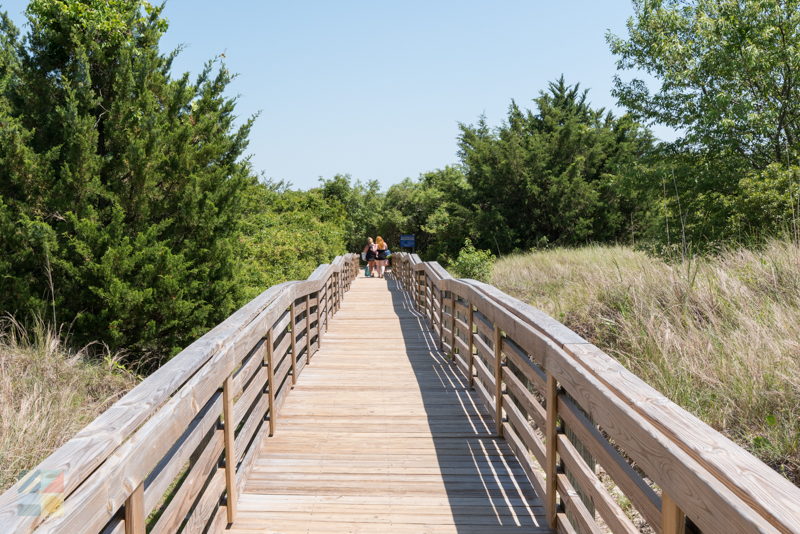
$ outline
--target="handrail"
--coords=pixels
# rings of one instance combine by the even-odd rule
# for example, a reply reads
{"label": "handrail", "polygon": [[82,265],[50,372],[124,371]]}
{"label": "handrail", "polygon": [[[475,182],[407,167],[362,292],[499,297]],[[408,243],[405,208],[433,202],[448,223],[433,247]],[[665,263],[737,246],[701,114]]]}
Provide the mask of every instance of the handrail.
{"label": "handrail", "polygon": [[330,317],[338,310],[343,296],[358,273],[358,255],[348,254],[318,267],[306,281],[287,282],[270,288],[190,345],[114,404],[0,497],[0,533],[144,533],[147,527],[152,533],[199,532],[232,522],[236,514],[236,494],[243,486],[262,436],[273,433],[281,405],[297,377],[319,347]]}
{"label": "handrail", "polygon": [[[657,534],[682,534],[690,524],[705,533],[800,532],[800,490],[762,462],[652,388],[605,353],[551,317],[489,285],[472,280],[455,279],[436,262],[422,262],[416,254],[396,253],[393,257],[393,272],[438,336],[442,347],[474,385],[495,417],[497,434],[505,437],[544,501],[549,525],[559,532],[601,532],[601,523],[612,532],[634,533],[640,531],[614,494],[623,493],[638,514]],[[595,464],[601,464],[603,474],[598,476]]]}

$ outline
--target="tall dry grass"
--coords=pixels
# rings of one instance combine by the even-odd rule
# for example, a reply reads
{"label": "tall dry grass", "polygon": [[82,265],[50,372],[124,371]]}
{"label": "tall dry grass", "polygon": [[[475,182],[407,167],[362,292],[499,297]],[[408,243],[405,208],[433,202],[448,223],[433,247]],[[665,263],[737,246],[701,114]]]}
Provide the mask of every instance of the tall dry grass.
{"label": "tall dry grass", "polygon": [[786,242],[772,242],[762,250],[732,250],[716,256],[670,264],[629,248],[592,246],[578,249],[561,249],[504,257],[495,264],[491,282],[501,289],[544,310],[613,356],[641,378],[800,485],[800,247]]}
{"label": "tall dry grass", "polygon": [[126,370],[110,355],[100,359],[86,360],[85,351],[72,351],[65,347],[57,333],[40,323],[28,332],[12,319],[0,322],[0,492],[10,487],[24,470],[31,469],[135,385],[139,379],[132,373]]}

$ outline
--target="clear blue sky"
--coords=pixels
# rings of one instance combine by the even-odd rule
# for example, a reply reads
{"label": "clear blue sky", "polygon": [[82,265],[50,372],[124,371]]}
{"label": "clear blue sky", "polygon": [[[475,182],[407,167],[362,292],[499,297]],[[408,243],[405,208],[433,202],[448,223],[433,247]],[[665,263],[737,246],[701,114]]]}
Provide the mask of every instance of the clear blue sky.
{"label": "clear blue sky", "polygon": [[[231,86],[231,94],[239,95],[238,114],[243,117],[261,112],[253,130],[249,149],[255,169],[272,178],[288,180],[300,189],[318,185],[318,178],[346,172],[361,180],[378,179],[384,188],[403,179],[457,162],[458,122],[473,122],[484,112],[490,124],[500,124],[512,98],[525,107],[551,81],[563,73],[568,81],[590,89],[590,100],[597,106],[617,108],[610,94],[615,67],[604,36],[607,31],[625,35],[625,22],[632,13],[631,0],[511,0],[361,1],[298,0],[249,1],[169,0],[164,13],[171,26],[162,41],[164,50],[186,46],[175,65],[177,71],[199,72],[204,62],[224,52],[227,67],[240,75]],[[0,5],[20,24],[27,1],[0,1]],[[656,129],[657,136],[670,137],[670,131]]]}

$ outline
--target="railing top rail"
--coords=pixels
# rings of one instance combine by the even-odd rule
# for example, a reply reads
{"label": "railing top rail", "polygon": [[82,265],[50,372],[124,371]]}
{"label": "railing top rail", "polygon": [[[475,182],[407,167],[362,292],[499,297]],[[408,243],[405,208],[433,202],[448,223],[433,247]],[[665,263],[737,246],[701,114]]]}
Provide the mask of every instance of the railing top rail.
{"label": "railing top rail", "polygon": [[417,255],[397,253],[395,263],[407,263],[414,272],[422,271],[442,290],[452,292],[463,298],[515,340],[524,339],[539,352],[546,370],[553,373],[580,401],[582,409],[595,418],[662,489],[703,528],[718,532],[726,522],[725,517],[740,516],[748,525],[758,525],[759,531],[800,532],[800,490],[765,464],[699,419],[674,403],[625,368],[618,362],[565,326],[545,313],[504,293],[493,286],[473,280],[452,278],[437,262],[422,262]]}

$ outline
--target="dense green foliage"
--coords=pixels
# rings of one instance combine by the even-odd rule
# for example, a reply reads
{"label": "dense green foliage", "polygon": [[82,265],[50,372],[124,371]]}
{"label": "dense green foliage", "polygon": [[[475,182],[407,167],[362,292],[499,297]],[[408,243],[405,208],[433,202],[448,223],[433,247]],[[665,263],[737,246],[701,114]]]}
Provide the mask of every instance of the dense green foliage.
{"label": "dense green foliage", "polygon": [[467,278],[487,282],[491,279],[492,269],[495,259],[494,255],[489,251],[476,249],[469,238],[465,240],[464,246],[451,266],[451,271],[453,275],[461,278]]}
{"label": "dense green foliage", "polygon": [[327,180],[322,180],[321,191],[323,198],[329,202],[333,210],[341,214],[344,219],[346,249],[351,252],[358,252],[365,246],[366,236],[375,236],[379,231],[380,221],[382,220],[383,196],[380,192],[378,182],[373,180],[364,184],[359,181],[351,182],[350,175],[337,175]]}
{"label": "dense green foliage", "polygon": [[656,78],[659,88],[649,91],[647,83],[636,77],[627,81],[617,76],[615,93],[621,103],[640,119],[672,126],[683,134],[675,143],[665,147],[656,164],[634,184],[645,201],[649,217],[643,219],[650,236],[667,243],[675,241],[676,229],[696,248],[728,242],[760,240],[783,232],[797,237],[798,195],[798,156],[800,149],[800,83],[795,75],[800,67],[800,2],[793,0],[634,0],[635,16],[628,21],[628,39],[608,35],[612,51],[618,55],[619,70],[641,70]]}
{"label": "dense green foliage", "polygon": [[7,19],[4,23],[2,120],[5,124],[0,142],[0,185],[4,222],[14,228],[3,241],[3,256],[14,258],[3,276],[2,309],[18,313],[52,304],[61,320],[71,320],[81,343],[99,335],[112,345],[142,352],[172,351],[232,308],[235,300],[231,247],[240,208],[239,193],[251,180],[247,163],[240,160],[251,123],[234,128],[233,101],[222,95],[231,75],[222,67],[215,74],[209,65],[197,80],[169,78],[170,57],[160,54],[157,44],[166,27],[157,10],[134,0],[116,2],[35,0],[29,7],[30,34],[21,41]]}
{"label": "dense green foliage", "polygon": [[345,250],[345,225],[348,219],[338,204],[325,198],[321,190],[313,190],[306,192],[294,191],[282,186],[275,187],[262,184],[257,184],[248,188],[245,197],[245,214],[239,239],[238,262],[241,273],[237,279],[246,299],[253,298],[267,287],[288,280],[304,279],[319,265],[327,262]]}
{"label": "dense green foliage", "polygon": [[[563,78],[553,83],[535,99],[536,110],[522,110],[512,101],[506,121],[498,128],[490,129],[482,117],[476,126],[462,124],[459,140],[461,164],[425,173],[416,180],[407,179],[390,187],[384,195],[357,184],[350,186],[342,177],[326,182],[325,189],[347,190],[336,197],[350,199],[348,214],[353,215],[358,234],[347,242],[357,246],[368,235],[380,234],[392,244],[396,244],[401,232],[417,235],[417,249],[424,257],[450,263],[457,258],[468,237],[478,249],[495,251],[499,254],[554,243],[575,244],[588,241],[605,241],[627,238],[631,229],[631,218],[635,210],[635,189],[631,188],[627,177],[653,149],[652,136],[628,116],[618,117],[589,105],[586,91],[566,83]],[[367,209],[368,219],[354,208]]]}
{"label": "dense green foliage", "polygon": [[400,234],[411,233],[416,235],[417,248],[429,257],[446,261],[456,256],[464,241],[464,236],[468,235],[471,218],[470,209],[471,190],[461,169],[457,167],[447,167],[443,169],[422,174],[417,181],[407,179],[390,187],[386,193],[383,223],[380,227],[384,237],[394,243],[398,242]]}
{"label": "dense green foliage", "polygon": [[[800,131],[800,86],[795,73],[800,72],[800,2],[771,0],[635,0],[626,38],[608,35],[611,51],[617,55],[620,73],[615,79],[615,94],[629,113],[618,117],[589,105],[586,91],[559,78],[534,99],[534,110],[523,110],[513,101],[503,124],[491,129],[483,117],[475,125],[461,125],[459,166],[394,185],[386,194],[382,231],[390,236],[402,232],[416,233],[422,255],[447,262],[456,258],[466,236],[479,248],[499,254],[553,245],[575,245],[591,242],[626,242],[665,254],[718,250],[731,243],[759,243],[776,236],[800,239]],[[657,143],[641,124],[656,123],[676,128],[680,135],[675,141]],[[659,86],[653,92],[642,79],[623,80],[623,71],[646,72]]]}
{"label": "dense green foliage", "polygon": [[592,109],[587,100],[587,92],[566,84],[562,77],[534,100],[536,111],[523,111],[513,101],[509,109],[507,122],[492,132],[482,119],[476,126],[462,125],[460,144],[467,180],[471,186],[476,215],[475,225],[477,245],[506,252],[519,248],[526,249],[545,243],[571,244],[615,239],[626,233],[630,207],[624,191],[619,185],[622,173],[651,149],[651,137],[627,116],[617,118],[601,109]]}
{"label": "dense green foliage", "polygon": [[265,284],[308,272],[341,248],[341,217],[327,217],[320,194],[283,192],[257,183],[244,153],[252,120],[236,125],[235,100],[224,95],[232,76],[223,66],[209,62],[197,79],[169,74],[174,54],[162,54],[157,46],[166,26],[159,9],[139,0],[34,0],[27,9],[30,31],[23,38],[5,15],[0,26],[0,161],[0,309],[19,317],[48,316],[56,323],[68,322],[77,344],[99,340],[136,358],[161,361],[223,318]]}
{"label": "dense green foliage", "polygon": [[620,69],[637,68],[655,76],[661,85],[653,94],[639,78],[624,82],[620,77],[616,77],[616,94],[623,105],[645,118],[685,130],[682,143],[742,160],[754,168],[763,168],[772,163],[794,164],[797,160],[800,129],[800,81],[793,76],[800,68],[800,3],[796,0],[714,0],[674,1],[634,0],[636,16],[628,22],[629,40],[609,36],[612,51],[619,56]]}
{"label": "dense green foliage", "polygon": [[[460,125],[458,163],[381,189],[377,183],[338,174],[305,193],[256,179],[245,154],[252,120],[237,120],[234,99],[225,95],[231,76],[223,64],[211,60],[196,79],[170,73],[174,53],[161,53],[158,42],[167,28],[160,9],[140,0],[33,0],[28,9],[29,29],[24,36],[3,16],[0,28],[0,309],[24,319],[37,316],[71,324],[74,340],[82,344],[99,339],[115,350],[161,361],[271,284],[308,275],[317,265],[344,251],[359,252],[368,236],[382,235],[395,251],[401,233],[416,234],[418,252],[473,277],[496,256],[519,250],[596,242],[625,242],[659,252],[710,250],[734,242],[758,242],[779,234],[800,240],[799,91],[795,75],[800,69],[800,5],[797,0],[635,0],[627,37],[608,36],[620,70],[614,93],[628,112],[618,115],[591,106],[588,92],[560,78],[538,93],[528,110],[512,101],[500,126],[490,127],[485,118]],[[681,134],[674,143],[657,142],[643,124],[674,126]],[[639,79],[622,80],[625,70],[644,71],[656,80],[657,91]]]}

